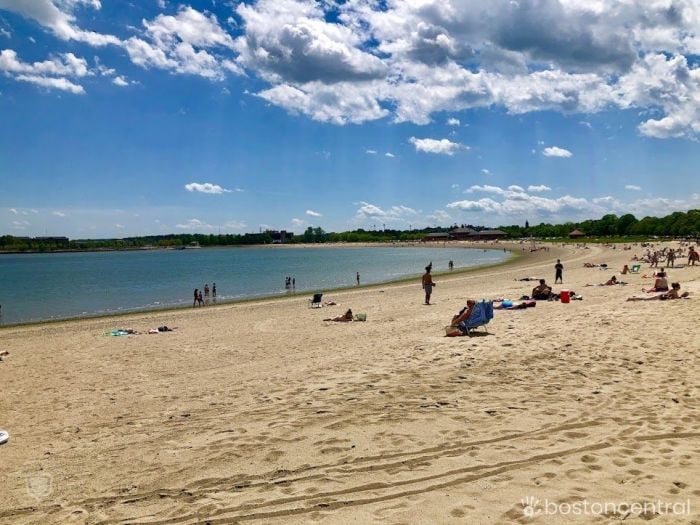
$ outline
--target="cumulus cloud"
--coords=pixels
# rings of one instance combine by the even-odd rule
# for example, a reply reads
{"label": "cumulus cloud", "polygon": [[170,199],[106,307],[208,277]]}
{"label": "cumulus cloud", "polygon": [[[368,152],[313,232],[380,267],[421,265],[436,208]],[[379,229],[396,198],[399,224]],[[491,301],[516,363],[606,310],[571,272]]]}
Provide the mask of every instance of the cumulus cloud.
{"label": "cumulus cloud", "polygon": [[472,186],[466,193],[490,193],[493,197],[487,197],[454,201],[447,204],[446,209],[470,214],[475,213],[482,220],[496,224],[502,224],[506,222],[538,219],[550,221],[571,220],[580,220],[597,217],[610,213],[621,214],[632,213],[639,217],[664,214],[672,211],[689,209],[697,205],[697,199],[684,200],[663,198],[641,199],[629,202],[625,202],[613,196],[607,196],[588,198],[566,195],[550,198],[531,194],[541,186],[530,186],[526,192],[521,186],[510,186],[506,189],[494,186]]}
{"label": "cumulus cloud", "polygon": [[643,189],[639,186],[637,185],[627,184],[629,185],[625,185],[625,189],[635,191],[640,191]]}
{"label": "cumulus cloud", "polygon": [[448,118],[446,122],[447,125],[450,126],[460,126],[460,120],[456,118]]}
{"label": "cumulus cloud", "polygon": [[196,192],[208,194],[218,194],[229,193],[233,191],[233,190],[223,188],[219,185],[211,183],[201,183],[193,182],[185,185],[184,187],[190,192]]}
{"label": "cumulus cloud", "polygon": [[356,219],[361,220],[369,219],[370,220],[395,221],[406,221],[415,216],[420,212],[410,207],[403,205],[394,205],[387,209],[385,209],[373,204],[365,202],[360,202],[360,206],[356,212]]}
{"label": "cumulus cloud", "polygon": [[366,153],[372,155],[376,155],[377,153],[377,151],[372,149],[368,149],[367,148]]}
{"label": "cumulus cloud", "polygon": [[67,214],[61,211],[54,211],[53,210],[52,215],[63,218],[67,216]]}
{"label": "cumulus cloud", "polygon": [[572,157],[573,154],[568,150],[555,146],[547,147],[542,150],[542,154],[548,157],[552,157],[567,158]]}
{"label": "cumulus cloud", "polygon": [[124,76],[117,76],[113,78],[112,83],[120,87],[124,87],[129,85],[129,83]]}
{"label": "cumulus cloud", "polygon": [[31,83],[49,89],[56,89],[76,94],[85,94],[84,88],[70,79],[82,78],[94,74],[89,70],[86,60],[78,57],[71,53],[64,53],[43,61],[30,63],[24,62],[20,59],[15,51],[10,49],[0,50],[0,70],[16,80]]}
{"label": "cumulus cloud", "polygon": [[544,192],[551,191],[551,188],[545,185],[529,185],[527,189],[530,192]]}
{"label": "cumulus cloud", "polygon": [[[301,0],[260,0],[255,3],[240,3],[236,9],[244,33],[235,39],[237,62],[271,84],[258,95],[290,111],[337,124],[379,119],[392,114],[395,121],[427,124],[435,113],[499,105],[514,114],[540,110],[591,113],[614,107],[659,108],[665,116],[641,123],[640,132],[652,136],[686,136],[697,133],[697,112],[698,66],[685,59],[700,50],[700,40],[696,37],[700,7],[691,1],[681,0],[671,8],[667,2],[607,2],[511,0],[445,2],[440,0],[381,2],[309,2]],[[652,83],[661,96],[644,91]]]}
{"label": "cumulus cloud", "polygon": [[231,51],[234,45],[232,37],[222,28],[214,15],[200,12],[188,6],[181,6],[176,15],[161,14],[152,20],[143,20],[143,30],[142,35],[129,38],[124,44],[126,50],[133,63],[145,68],[167,69],[177,73],[197,75],[213,80],[222,80],[227,73],[241,74],[242,70],[231,57]]}
{"label": "cumulus cloud", "polygon": [[298,218],[292,218],[291,221],[292,226],[295,227],[301,227],[305,225],[306,223],[307,222],[303,220]]}
{"label": "cumulus cloud", "polygon": [[464,149],[469,149],[468,146],[453,142],[447,139],[433,139],[429,138],[419,139],[415,137],[410,137],[409,142],[414,145],[416,151],[437,154],[442,154],[450,156],[454,155],[458,151]]}
{"label": "cumulus cloud", "polygon": [[32,20],[51,31],[54,35],[63,40],[72,40],[86,43],[92,46],[121,45],[121,40],[114,36],[81,29],[76,24],[76,18],[73,13],[74,9],[82,4],[98,10],[102,7],[99,0],[0,0],[0,10],[7,10]]}
{"label": "cumulus cloud", "polygon": [[390,152],[386,152],[385,155],[386,157],[390,158],[394,158],[395,156],[394,154]]}
{"label": "cumulus cloud", "polygon": [[211,230],[215,227],[205,222],[195,218],[189,220],[184,223],[176,224],[175,227],[179,229],[197,231]]}
{"label": "cumulus cloud", "polygon": [[305,214],[309,216],[316,217],[322,217],[322,215],[321,213],[308,209],[310,210],[306,210]]}

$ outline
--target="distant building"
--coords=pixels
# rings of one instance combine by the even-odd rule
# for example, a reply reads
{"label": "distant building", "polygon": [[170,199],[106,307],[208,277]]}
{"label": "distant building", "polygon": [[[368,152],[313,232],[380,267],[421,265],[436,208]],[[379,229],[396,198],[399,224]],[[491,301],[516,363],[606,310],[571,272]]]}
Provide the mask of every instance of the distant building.
{"label": "distant building", "polygon": [[293,232],[288,232],[284,230],[280,231],[272,230],[267,230],[266,233],[269,234],[272,239],[273,244],[283,244],[292,240],[294,235]]}
{"label": "distant building", "polygon": [[459,227],[453,229],[450,233],[450,237],[457,240],[469,240],[472,234],[476,233],[476,230],[468,227]]}
{"label": "distant building", "polygon": [[580,238],[585,236],[585,233],[577,229],[576,229],[569,233],[569,238]]}
{"label": "distant building", "polygon": [[464,240],[478,241],[483,240],[496,240],[506,238],[508,234],[500,230],[489,229],[481,230],[477,230],[467,227],[458,227],[447,233],[431,233],[426,235],[423,239],[424,242],[431,241]]}
{"label": "distant building", "polygon": [[445,241],[450,240],[450,233],[428,233],[423,239],[424,242],[441,242]]}
{"label": "distant building", "polygon": [[501,230],[493,229],[486,229],[488,230],[475,231],[467,237],[471,240],[496,240],[505,238],[509,235]]}

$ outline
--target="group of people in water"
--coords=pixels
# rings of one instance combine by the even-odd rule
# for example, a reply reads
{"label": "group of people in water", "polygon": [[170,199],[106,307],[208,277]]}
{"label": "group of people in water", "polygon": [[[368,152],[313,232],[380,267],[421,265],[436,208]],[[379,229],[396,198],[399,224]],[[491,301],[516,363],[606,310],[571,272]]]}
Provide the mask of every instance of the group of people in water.
{"label": "group of people in water", "polygon": [[211,290],[207,282],[204,286],[203,290],[199,289],[194,289],[193,296],[193,307],[209,305],[210,297],[211,292],[211,300],[216,303],[217,294],[216,283],[213,283]]}

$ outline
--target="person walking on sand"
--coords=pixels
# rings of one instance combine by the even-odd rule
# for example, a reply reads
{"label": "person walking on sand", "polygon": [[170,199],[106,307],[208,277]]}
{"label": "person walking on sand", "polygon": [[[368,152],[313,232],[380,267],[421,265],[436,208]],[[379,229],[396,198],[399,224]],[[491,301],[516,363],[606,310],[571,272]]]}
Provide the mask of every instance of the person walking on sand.
{"label": "person walking on sand", "polygon": [[558,283],[556,282],[563,283],[563,265],[560,260],[561,259],[557,259],[557,262],[555,266],[555,279],[554,284]]}
{"label": "person walking on sand", "polygon": [[360,286],[360,273],[358,272],[356,272],[356,278],[357,286]]}
{"label": "person walking on sand", "polygon": [[425,267],[425,272],[422,277],[422,286],[424,290],[425,294],[425,305],[430,305],[430,300],[432,292],[432,288],[436,285],[435,284],[432,279],[431,273],[432,263]]}
{"label": "person walking on sand", "polygon": [[193,307],[196,307],[198,300],[198,289],[194,289],[194,298]]}

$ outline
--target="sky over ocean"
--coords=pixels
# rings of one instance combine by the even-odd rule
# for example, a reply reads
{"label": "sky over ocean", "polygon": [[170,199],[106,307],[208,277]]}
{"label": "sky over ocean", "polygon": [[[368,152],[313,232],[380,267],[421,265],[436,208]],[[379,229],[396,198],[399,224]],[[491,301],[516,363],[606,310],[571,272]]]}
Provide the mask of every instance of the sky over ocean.
{"label": "sky over ocean", "polygon": [[700,4],[695,0],[384,0],[315,1],[283,0],[178,2],[151,0],[129,3],[109,0],[0,0],[0,234],[105,237],[185,232],[240,233],[272,228],[300,232],[312,225],[334,232],[357,228],[402,228],[469,223],[489,226],[596,218],[606,214],[660,215],[700,207],[700,188],[696,171],[700,161]]}

